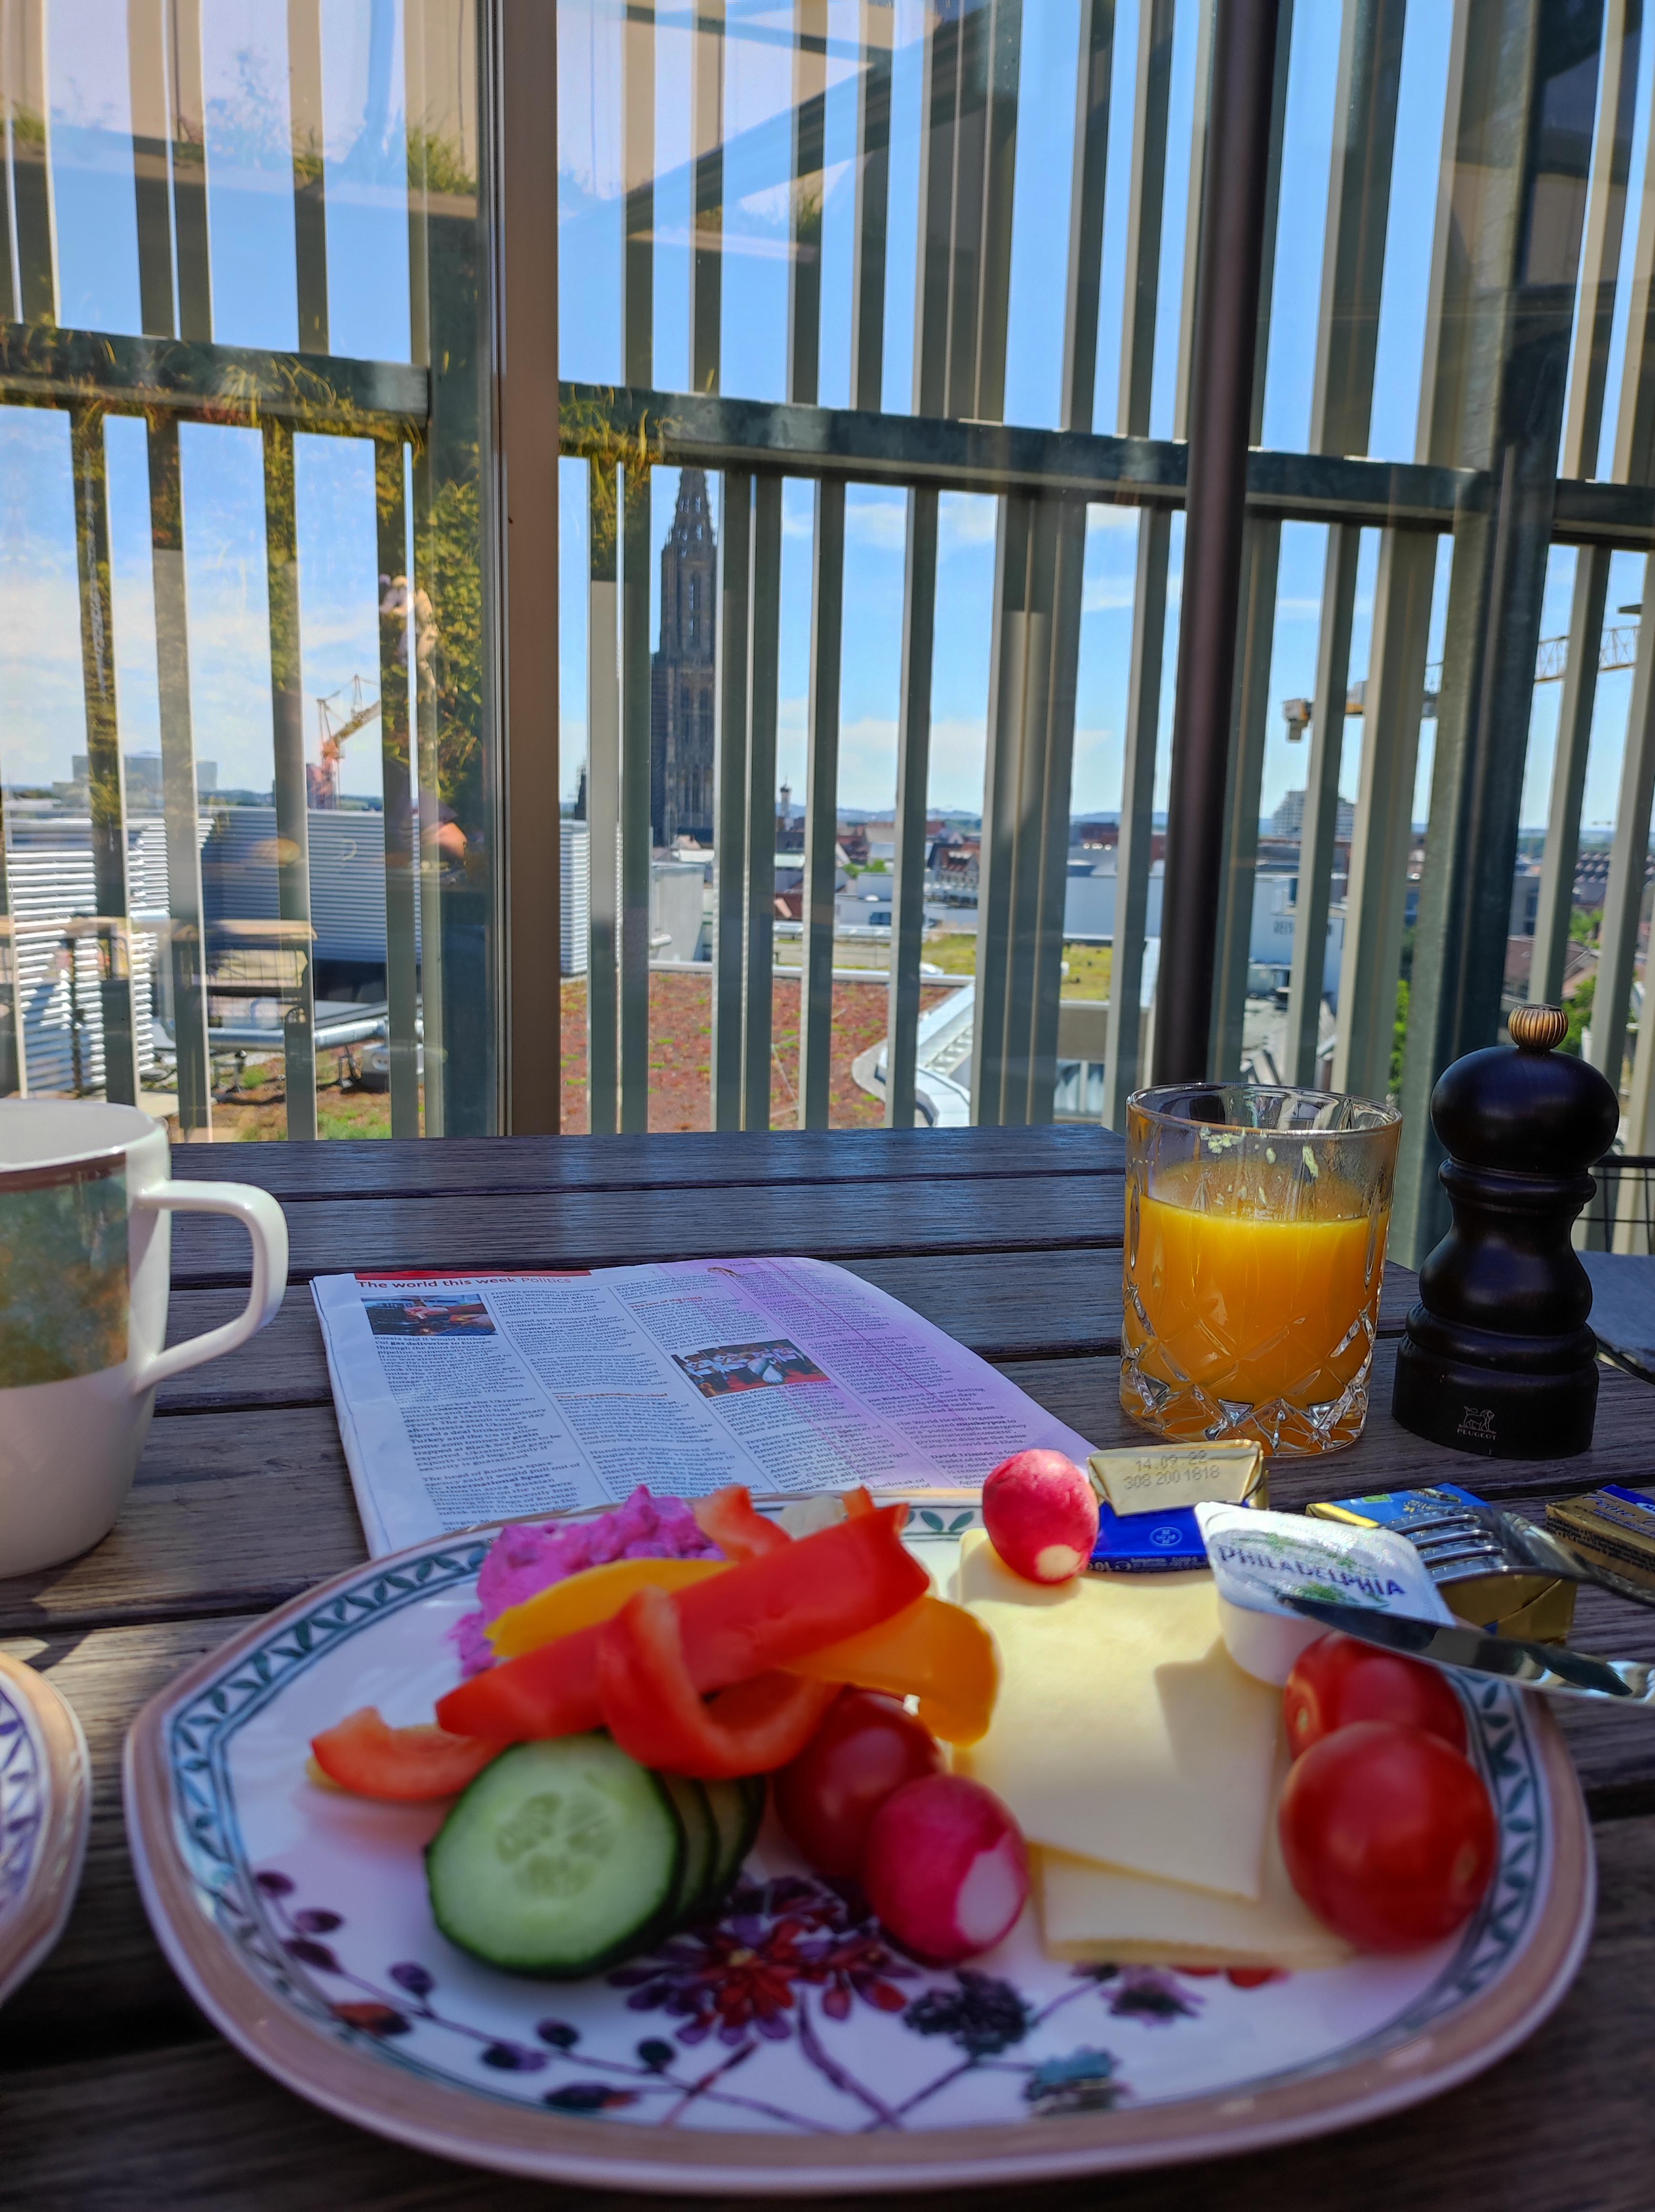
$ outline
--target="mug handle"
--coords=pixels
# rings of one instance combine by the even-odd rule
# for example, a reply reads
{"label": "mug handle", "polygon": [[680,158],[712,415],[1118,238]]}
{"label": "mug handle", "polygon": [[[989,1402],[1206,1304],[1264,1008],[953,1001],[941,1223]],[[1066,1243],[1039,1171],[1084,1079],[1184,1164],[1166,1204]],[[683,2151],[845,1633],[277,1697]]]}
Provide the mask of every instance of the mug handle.
{"label": "mug handle", "polygon": [[247,1305],[236,1319],[162,1352],[140,1364],[131,1378],[131,1390],[136,1396],[200,1364],[237,1349],[269,1322],[279,1308],[287,1285],[288,1242],[284,1214],[275,1199],[262,1189],[233,1183],[165,1181],[133,1194],[133,1211],[152,1212],[167,1209],[228,1215],[243,1222],[252,1244],[252,1284]]}

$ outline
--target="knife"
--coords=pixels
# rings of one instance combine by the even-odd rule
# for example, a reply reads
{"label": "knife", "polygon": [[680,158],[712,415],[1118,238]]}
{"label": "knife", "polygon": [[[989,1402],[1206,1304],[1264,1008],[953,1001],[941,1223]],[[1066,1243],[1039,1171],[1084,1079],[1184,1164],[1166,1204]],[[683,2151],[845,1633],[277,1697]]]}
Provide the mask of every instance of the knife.
{"label": "knife", "polygon": [[1630,1659],[1608,1660],[1561,1647],[1486,1634],[1470,1626],[1438,1623],[1286,1591],[1282,1600],[1302,1615],[1372,1644],[1448,1668],[1574,1698],[1615,1702],[1655,1711],[1655,1664]]}

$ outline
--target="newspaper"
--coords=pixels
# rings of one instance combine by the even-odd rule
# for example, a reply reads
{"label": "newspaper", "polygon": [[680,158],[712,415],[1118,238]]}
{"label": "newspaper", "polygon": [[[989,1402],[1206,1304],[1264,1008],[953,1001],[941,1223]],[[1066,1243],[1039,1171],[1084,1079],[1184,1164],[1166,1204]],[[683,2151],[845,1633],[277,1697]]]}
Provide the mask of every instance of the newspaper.
{"label": "newspaper", "polygon": [[842,1267],[809,1259],[756,1258],[637,1265],[590,1271],[348,1274],[313,1281],[342,1437],[369,1549],[374,1556],[474,1523],[619,1503],[640,1482],[658,1494],[699,1496],[737,1481],[759,1492],[975,1484],[1010,1452],[1039,1445],[1084,1461],[1088,1443],[931,1323]]}

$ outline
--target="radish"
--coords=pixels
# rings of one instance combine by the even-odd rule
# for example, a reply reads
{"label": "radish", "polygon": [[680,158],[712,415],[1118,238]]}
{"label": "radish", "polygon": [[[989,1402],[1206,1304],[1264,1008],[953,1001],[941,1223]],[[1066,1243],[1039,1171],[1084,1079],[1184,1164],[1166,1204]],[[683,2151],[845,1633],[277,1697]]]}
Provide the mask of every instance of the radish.
{"label": "radish", "polygon": [[862,1870],[863,1886],[879,1920],[900,1947],[929,1963],[949,1965],[990,1948],[1010,1931],[1030,1892],[1025,1843],[1015,1820],[999,1798],[980,1784],[962,1777],[939,1773],[908,1782],[885,1800],[870,1823]]}
{"label": "radish", "polygon": [[1012,1571],[1037,1583],[1055,1584],[1074,1578],[1085,1566],[1097,1541],[1100,1518],[1098,1501],[1087,1475],[1063,1454],[1049,1449],[1026,1449],[1003,1462],[986,1479],[981,1492],[985,1525],[994,1550]]}

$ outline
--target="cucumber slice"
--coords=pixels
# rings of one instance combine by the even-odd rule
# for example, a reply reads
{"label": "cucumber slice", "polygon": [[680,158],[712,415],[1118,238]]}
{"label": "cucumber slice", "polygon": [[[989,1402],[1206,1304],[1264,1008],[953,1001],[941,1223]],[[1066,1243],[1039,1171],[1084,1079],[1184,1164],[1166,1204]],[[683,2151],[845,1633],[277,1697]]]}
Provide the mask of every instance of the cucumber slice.
{"label": "cucumber slice", "polygon": [[683,1825],[663,1778],[642,1767],[604,1735],[586,1735],[517,1745],[485,1768],[456,1802],[427,1852],[427,1874],[433,1916],[443,1935],[470,1953],[506,1970],[555,1978],[579,1977],[641,1950],[671,1919],[687,1850]]}
{"label": "cucumber slice", "polygon": [[672,1917],[676,1926],[694,1916],[706,1894],[717,1862],[719,1838],[705,1785],[698,1780],[664,1773],[660,1777],[672,1798],[685,1833],[686,1850]]}
{"label": "cucumber slice", "polygon": [[752,1777],[732,1781],[712,1781],[704,1784],[718,1834],[719,1846],[704,1901],[708,1908],[721,1903],[731,1889],[757,1836],[766,1802],[766,1784],[764,1777]]}

